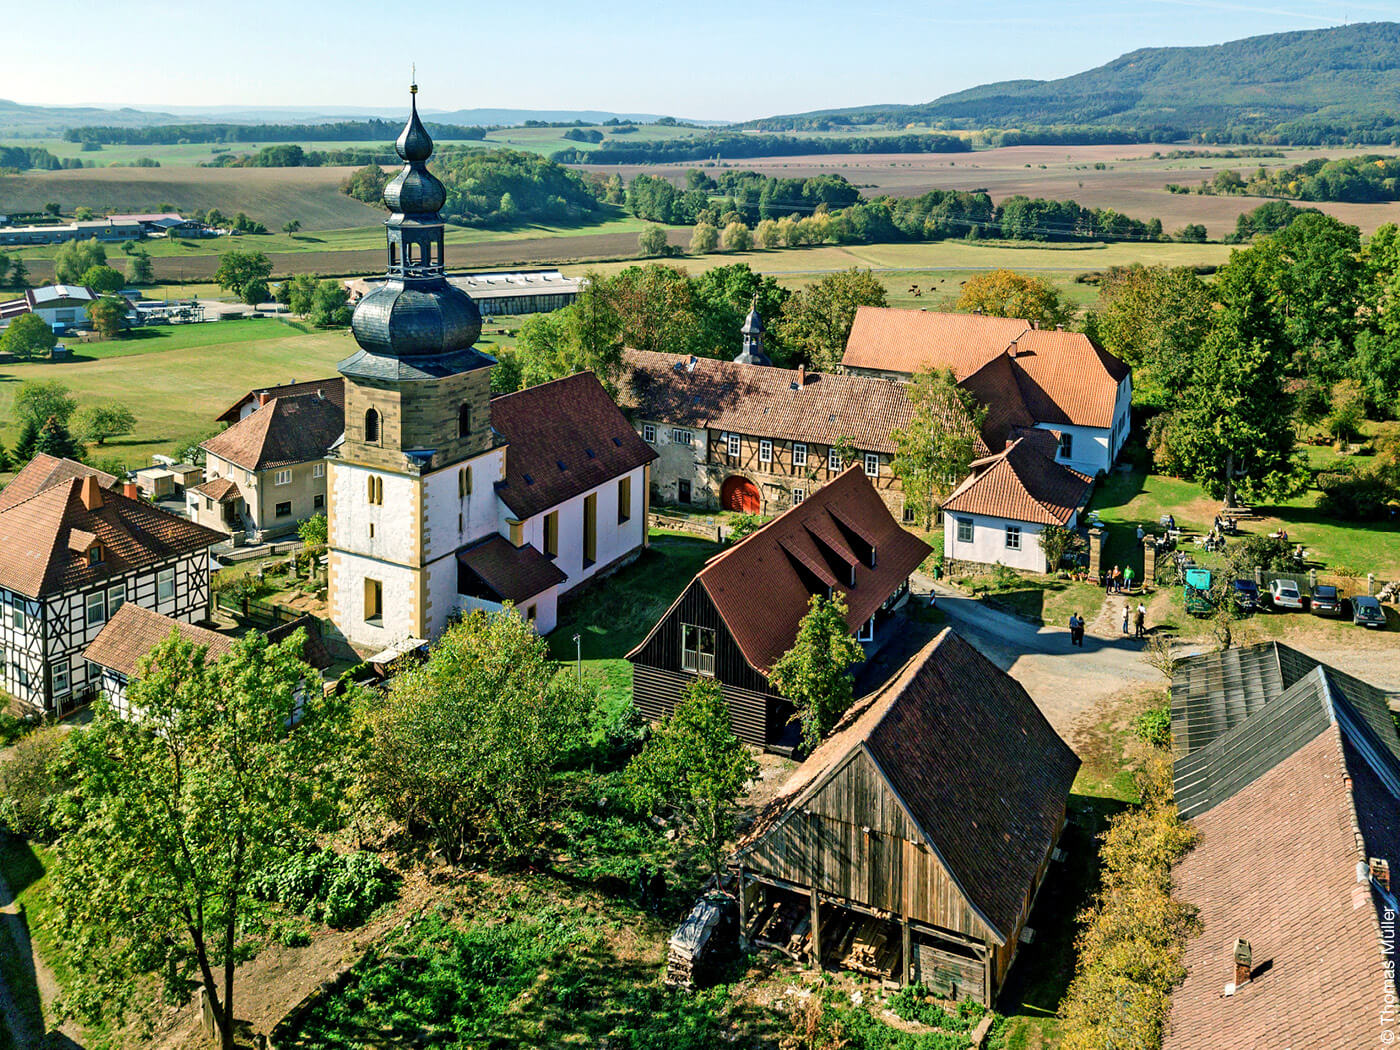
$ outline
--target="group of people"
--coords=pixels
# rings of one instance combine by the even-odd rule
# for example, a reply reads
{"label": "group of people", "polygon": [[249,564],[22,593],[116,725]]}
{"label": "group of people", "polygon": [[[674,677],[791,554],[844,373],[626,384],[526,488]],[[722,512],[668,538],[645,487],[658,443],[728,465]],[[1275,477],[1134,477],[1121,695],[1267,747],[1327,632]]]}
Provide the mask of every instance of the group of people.
{"label": "group of people", "polygon": [[1133,586],[1134,571],[1131,565],[1124,567],[1115,565],[1111,571],[1105,574],[1105,587],[1107,593],[1122,593],[1131,591]]}
{"label": "group of people", "polygon": [[[1122,631],[1124,635],[1129,635],[1130,623],[1134,626],[1134,636],[1137,640],[1146,638],[1146,606],[1140,599],[1134,612],[1131,602],[1125,603],[1123,609]],[[1082,648],[1084,644],[1085,620],[1077,611],[1070,615],[1068,623],[1071,645]]]}

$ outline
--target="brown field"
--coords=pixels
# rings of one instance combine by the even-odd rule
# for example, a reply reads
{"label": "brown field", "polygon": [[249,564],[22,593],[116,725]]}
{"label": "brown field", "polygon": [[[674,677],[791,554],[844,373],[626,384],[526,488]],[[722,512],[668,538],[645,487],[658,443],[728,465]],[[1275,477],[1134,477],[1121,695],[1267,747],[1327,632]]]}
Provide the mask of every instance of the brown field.
{"label": "brown field", "polygon": [[308,231],[365,226],[382,220],[382,211],[341,193],[339,187],[352,168],[338,167],[270,168],[207,168],[170,166],[158,168],[102,168],[31,173],[0,177],[0,200],[7,211],[40,211],[46,202],[57,201],[67,215],[77,206],[89,206],[98,211],[141,212],[158,210],[161,204],[173,204],[179,212],[217,208],[230,216],[242,210],[274,230],[294,218]]}
{"label": "brown field", "polygon": [[[961,154],[871,154],[742,159],[722,162],[722,168],[751,170],[778,177],[807,177],[820,174],[840,174],[869,195],[917,196],[932,189],[986,189],[996,201],[1018,194],[1056,199],[1072,199],[1085,206],[1112,208],[1138,219],[1160,218],[1169,233],[1189,223],[1203,223],[1213,239],[1232,232],[1238,215],[1263,203],[1264,198],[1168,194],[1167,182],[1194,186],[1226,167],[1247,173],[1262,164],[1270,168],[1295,164],[1318,157],[1334,158],[1361,153],[1395,153],[1394,148],[1283,150],[1283,158],[1153,158],[1151,154],[1185,147],[1205,151],[1211,148],[1145,144],[1141,145],[1012,147]],[[1316,206],[1367,233],[1384,223],[1400,221],[1400,204],[1321,204]],[[581,170],[620,175],[625,180],[643,172],[683,182],[685,173],[698,163],[669,165],[581,166]]]}

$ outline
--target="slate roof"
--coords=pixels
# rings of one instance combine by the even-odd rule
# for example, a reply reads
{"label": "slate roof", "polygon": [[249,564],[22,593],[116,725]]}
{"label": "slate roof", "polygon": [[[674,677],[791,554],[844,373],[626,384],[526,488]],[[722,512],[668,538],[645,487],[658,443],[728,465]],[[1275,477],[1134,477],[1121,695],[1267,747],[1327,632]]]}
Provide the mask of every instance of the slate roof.
{"label": "slate roof", "polygon": [[[1358,865],[1373,856],[1387,859],[1394,873],[1400,861],[1400,800],[1394,780],[1400,773],[1388,752],[1365,754],[1341,723],[1333,723],[1216,807],[1191,820],[1201,837],[1198,846],[1173,868],[1173,896],[1196,907],[1203,931],[1188,941],[1182,957],[1187,977],[1172,993],[1164,1050],[1311,1048],[1371,1048],[1392,1042],[1397,1030],[1395,1015],[1383,1016],[1384,997],[1395,988],[1384,969],[1388,957],[1380,916],[1398,906],[1393,892],[1385,895]],[[1221,989],[1234,978],[1233,947],[1237,937],[1251,942],[1254,978],[1226,998]]]}
{"label": "slate roof", "polygon": [[[638,417],[672,425],[714,429],[826,445],[848,438],[857,449],[892,454],[897,451],[890,432],[907,425],[914,411],[902,384],[882,379],[794,370],[732,361],[628,349],[624,353],[624,375],[620,383],[619,403]],[[948,425],[972,425],[961,405],[949,404],[943,417]],[[987,446],[979,439],[979,454]]]}
{"label": "slate roof", "polygon": [[[1026,412],[1034,423],[1058,423],[1100,428],[1111,428],[1120,384],[1131,373],[1126,363],[1096,346],[1083,333],[1033,328],[1026,320],[860,306],[857,311],[842,363],[845,368],[865,368],[911,374],[929,367],[948,368],[991,409],[1015,421]],[[1006,358],[1015,393],[1002,373],[979,375],[996,358]]]}
{"label": "slate roof", "polygon": [[[970,904],[1002,944],[1013,935],[1025,899],[1040,865],[1055,842],[1080,762],[1020,685],[947,627],[880,689],[857,702],[830,736],[791,776],[739,845],[740,855],[790,814],[798,813],[853,750],[864,748],[906,808],[911,819]],[[880,827],[880,814],[875,811],[851,815],[855,822]]]}
{"label": "slate roof", "polygon": [[[1338,726],[1355,746],[1374,753],[1400,768],[1400,741],[1384,692],[1280,645],[1281,654],[1268,651],[1278,643],[1264,643],[1237,657],[1215,653],[1188,659],[1173,678],[1173,729],[1177,752],[1174,768],[1176,805],[1184,818],[1206,813],[1269,772],[1330,727]],[[1216,681],[1219,687],[1191,694],[1191,682]],[[1247,687],[1243,683],[1255,668],[1260,677]],[[1311,669],[1300,670],[1304,661],[1311,661]]]}
{"label": "slate roof", "polygon": [[1001,453],[973,462],[971,472],[942,503],[943,510],[992,516],[1029,523],[1066,525],[1087,498],[1092,481],[1087,475],[1055,462],[1048,434],[1044,437],[1033,432],[1016,437]]}
{"label": "slate roof", "polygon": [[264,387],[251,390],[217,417],[217,421],[231,423],[237,422],[244,406],[250,402],[256,402],[260,396],[265,400],[288,396],[320,393],[327,399],[340,406],[343,413],[344,397],[344,378],[338,375],[331,377]]}
{"label": "slate roof", "polygon": [[[694,580],[703,586],[745,658],[754,669],[766,675],[775,661],[791,648],[812,594],[831,590],[843,596],[848,606],[847,624],[855,634],[933,550],[925,542],[899,526],[859,465],[853,465],[804,500],[707,562]],[[647,643],[645,638],[628,657],[635,657]],[[854,566],[856,584],[850,585],[850,567]],[[875,566],[871,565],[870,548],[875,547]]]}
{"label": "slate roof", "polygon": [[508,442],[505,479],[497,483],[496,492],[516,518],[523,520],[653,461],[658,454],[641,439],[593,373],[587,371],[490,400],[491,424]]}
{"label": "slate roof", "polygon": [[[29,498],[0,511],[0,586],[36,598],[101,581],[127,572],[207,548],[224,540],[224,535],[136,499],[99,489],[99,479],[90,474],[87,478],[74,477],[50,485]],[[91,564],[85,551],[93,541],[102,544],[103,560]],[[97,491],[88,493],[92,508],[84,502],[83,490],[88,486]]]}
{"label": "slate roof", "polygon": [[344,431],[344,405],[313,393],[277,397],[258,410],[202,443],[200,448],[245,470],[257,471],[323,459],[329,448]]}
{"label": "slate roof", "polygon": [[517,604],[565,581],[568,577],[551,559],[528,544],[517,548],[501,535],[495,534],[482,541],[457,552],[457,562],[478,584],[474,589],[468,582],[466,593],[498,602],[510,601]]}
{"label": "slate roof", "polygon": [[237,641],[234,637],[183,622],[127,601],[111,617],[83,654],[87,660],[113,670],[129,679],[136,675],[138,663],[149,651],[175,631],[185,640],[207,649],[207,658],[211,663],[229,652]]}
{"label": "slate roof", "polygon": [[0,493],[0,513],[52,485],[89,475],[96,476],[103,489],[119,488],[120,478],[73,460],[38,452]]}

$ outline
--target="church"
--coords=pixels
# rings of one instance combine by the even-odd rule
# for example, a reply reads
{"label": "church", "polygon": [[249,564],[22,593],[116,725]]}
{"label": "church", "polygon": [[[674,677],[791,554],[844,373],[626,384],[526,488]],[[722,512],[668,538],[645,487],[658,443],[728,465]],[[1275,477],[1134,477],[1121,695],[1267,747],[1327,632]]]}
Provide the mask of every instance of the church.
{"label": "church", "polygon": [[588,372],[492,399],[492,357],[476,349],[482,318],[472,298],[445,278],[443,206],[447,189],[426,167],[434,146],[417,113],[415,83],[408,122],[394,146],[405,166],[383,191],[387,209],[387,278],[359,301],[351,325],[359,350],[336,367],[344,380],[345,433],[328,458],[328,601],[333,622],[346,639],[359,649],[386,648],[406,641],[435,639],[455,614],[512,603],[543,634],[554,628],[561,595],[636,558],[647,545],[649,471],[656,454],[632,428],[595,376]]}

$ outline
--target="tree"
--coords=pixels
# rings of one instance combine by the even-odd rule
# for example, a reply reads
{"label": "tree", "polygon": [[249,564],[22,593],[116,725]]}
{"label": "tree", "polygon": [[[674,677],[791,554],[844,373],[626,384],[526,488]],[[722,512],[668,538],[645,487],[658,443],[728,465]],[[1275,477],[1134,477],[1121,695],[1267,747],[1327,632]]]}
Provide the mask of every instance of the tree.
{"label": "tree", "polygon": [[19,290],[26,290],[29,286],[29,273],[24,260],[16,258],[11,264],[9,282],[10,286]]}
{"label": "tree", "polygon": [[700,848],[717,879],[721,876],[726,844],[734,831],[738,800],[760,769],[752,754],[732,733],[728,706],[716,681],[709,678],[694,679],[671,715],[660,724],[640,752],[627,766],[626,775],[636,805],[654,815],[665,810],[675,814]]}
{"label": "tree", "polygon": [[743,324],[749,310],[755,306],[770,331],[764,335],[765,351],[776,361],[785,361],[787,351],[772,328],[790,294],[775,278],[758,274],[746,262],[709,268],[692,281],[701,328],[691,346],[701,353],[732,359],[741,349]]}
{"label": "tree", "polygon": [[0,286],[4,286],[6,282],[6,276],[10,269],[11,261],[8,255],[0,251]]}
{"label": "tree", "polygon": [[853,267],[848,271],[828,275],[792,295],[785,304],[777,326],[779,337],[793,359],[817,369],[832,371],[839,366],[858,306],[884,306],[888,303],[885,287],[870,271]]}
{"label": "tree", "polygon": [[54,257],[54,278],[56,282],[66,284],[79,284],[90,268],[97,266],[105,266],[107,261],[106,248],[94,238],[85,242],[79,241],[72,241],[65,243],[58,248]]}
{"label": "tree", "polygon": [[764,219],[759,222],[754,232],[754,239],[757,245],[765,249],[772,249],[781,246],[781,232],[778,222],[772,219]]}
{"label": "tree", "polygon": [[739,221],[732,221],[725,226],[721,236],[721,245],[726,252],[739,252],[748,251],[752,246],[752,234],[748,226]]}
{"label": "tree", "polygon": [[66,424],[77,408],[77,403],[70,395],[69,388],[56,380],[47,381],[29,380],[21,384],[13,399],[13,411],[20,420],[32,421],[38,427],[52,417]]}
{"label": "tree", "polygon": [[501,383],[516,382],[515,390],[590,369],[610,392],[614,392],[621,367],[621,320],[612,297],[610,279],[596,273],[590,273],[578,299],[568,307],[549,314],[534,314],[527,318],[520,330],[517,351],[506,357],[506,368],[502,370]]}
{"label": "tree", "polygon": [[672,353],[688,352],[695,347],[700,315],[694,286],[684,269],[657,263],[644,265],[628,267],[599,287],[599,294],[606,298],[619,323],[621,344],[638,349]]}
{"label": "tree", "polygon": [[1328,432],[1337,442],[1347,442],[1357,435],[1365,418],[1366,398],[1360,382],[1354,379],[1344,379],[1332,386],[1330,401],[1330,409],[1324,422]]}
{"label": "tree", "polygon": [[719,235],[715,226],[708,222],[700,221],[694,227],[689,249],[692,254],[701,255],[714,253],[718,247]]}
{"label": "tree", "polygon": [[1050,524],[1042,526],[1039,538],[1041,549],[1045,557],[1048,572],[1053,573],[1057,571],[1064,556],[1074,549],[1079,541],[1078,534],[1062,525]]}
{"label": "tree", "polygon": [[1046,328],[1067,324],[1073,315],[1072,307],[1048,284],[1040,279],[1005,269],[999,269],[977,275],[967,280],[955,308],[963,312],[978,312],[991,316],[1022,319]]}
{"label": "tree", "polygon": [[119,334],[129,309],[127,300],[112,296],[104,296],[89,303],[85,309],[93,328],[104,338],[114,338]]}
{"label": "tree", "polygon": [[22,421],[20,434],[16,440],[13,450],[13,461],[16,466],[21,466],[33,458],[37,451],[37,445],[39,433],[39,424],[31,418],[26,418]]}
{"label": "tree", "polygon": [[309,313],[313,305],[319,281],[315,276],[308,274],[299,274],[282,284],[281,288],[285,289],[286,303],[293,313],[304,315]]}
{"label": "tree", "polygon": [[75,417],[75,427],[78,433],[84,440],[91,441],[101,448],[109,438],[132,433],[136,425],[136,420],[131,410],[122,404],[113,403],[105,405],[89,405],[80,410]]}
{"label": "tree", "polygon": [[46,214],[55,217],[59,216],[61,209],[61,205],[57,202],[46,202],[43,207]]}
{"label": "tree", "polygon": [[214,280],[220,287],[231,291],[241,299],[246,287],[255,280],[265,281],[271,276],[272,264],[265,253],[254,250],[232,250],[224,254],[214,275]]}
{"label": "tree", "polygon": [[1266,256],[1277,265],[1267,277],[1276,292],[1275,309],[1281,314],[1279,323],[1293,350],[1292,368],[1297,375],[1314,376],[1329,386],[1345,376],[1351,360],[1367,284],[1358,228],[1321,213],[1307,213],[1270,238],[1279,250]]}
{"label": "tree", "polygon": [[58,341],[49,324],[36,314],[28,313],[15,318],[0,335],[0,352],[9,354],[19,359],[26,360],[38,355],[47,354]]}
{"label": "tree", "polygon": [[892,470],[901,480],[906,506],[914,507],[922,529],[931,529],[940,500],[965,476],[977,452],[979,434],[986,412],[971,393],[959,386],[951,370],[928,369],[915,374],[906,388],[913,412],[907,426],[893,430],[890,436],[897,448]]}
{"label": "tree", "polygon": [[84,449],[71,435],[65,423],[52,416],[40,427],[35,447],[37,452],[60,458],[80,460],[84,454]]}
{"label": "tree", "polygon": [[283,224],[282,228],[283,232],[289,235],[293,234],[299,231],[301,227],[299,220],[293,219]]}
{"label": "tree", "polygon": [[149,254],[143,250],[134,250],[130,255],[127,268],[127,284],[137,285],[153,283],[154,277],[153,268]]}
{"label": "tree", "polygon": [[863,649],[853,636],[846,620],[848,609],[843,595],[837,591],[831,599],[816,594],[811,597],[808,610],[800,623],[793,647],[775,662],[769,674],[770,683],[795,705],[802,727],[804,746],[814,749],[851,705],[853,686],[850,668],[866,658]]}
{"label": "tree", "polygon": [[510,607],[498,612],[475,610],[448,628],[423,663],[405,670],[394,679],[385,698],[367,713],[370,749],[363,771],[369,792],[382,801],[392,817],[424,831],[455,861],[470,854],[516,859],[531,854],[557,810],[563,788],[559,774],[566,756],[581,743],[588,715],[597,701],[592,691],[572,675],[560,675],[546,644],[522,616]]}
{"label": "tree", "polygon": [[326,514],[322,513],[303,520],[298,526],[298,536],[307,548],[314,551],[324,550],[328,542],[328,520]]}
{"label": "tree", "polygon": [[1200,354],[1196,358],[1191,380],[1171,423],[1171,453],[1184,471],[1214,498],[1223,498],[1227,506],[1234,506],[1239,494],[1252,501],[1285,498],[1303,488],[1305,481],[1296,452],[1289,397],[1285,387],[1291,348],[1281,329],[1274,301],[1275,292],[1264,276],[1276,268],[1269,256],[1278,249],[1266,239],[1250,249],[1236,252],[1218,274],[1215,289],[1220,306]]}
{"label": "tree", "polygon": [[333,825],[343,788],[340,762],[346,721],[341,703],[303,685],[319,678],[301,659],[302,631],[277,646],[251,631],[213,666],[203,650],[173,633],[145,656],[128,688],[129,703],[139,716],[127,719],[100,703],[90,729],[73,735],[74,789],[62,803],[59,860],[54,872],[61,924],[78,977],[71,1004],[88,1019],[124,1015],[133,1006],[133,975],[160,976],[176,1001],[203,986],[224,1049],[234,1044],[234,971],[249,949],[245,931],[257,921],[249,890],[251,880]]}
{"label": "tree", "polygon": [[245,304],[255,306],[271,299],[271,292],[267,279],[259,277],[254,277],[245,284],[239,294],[240,300]]}
{"label": "tree", "polygon": [[1174,235],[1177,241],[1188,243],[1205,243],[1208,236],[1206,227],[1202,224],[1186,224]]}
{"label": "tree", "polygon": [[348,305],[349,293],[341,283],[333,280],[325,280],[317,283],[310,308],[307,312],[308,319],[318,327],[342,327],[350,323],[352,312]]}
{"label": "tree", "polygon": [[664,254],[668,243],[665,229],[658,225],[648,225],[638,237],[639,252],[645,256],[658,256]]}
{"label": "tree", "polygon": [[120,290],[125,282],[121,273],[112,267],[104,265],[94,265],[84,272],[79,282],[98,294],[103,295],[114,293]]}

